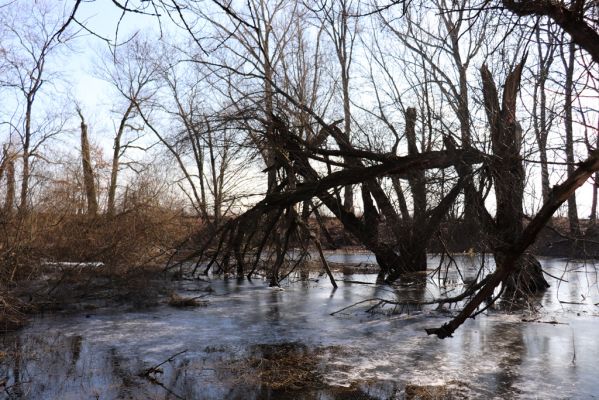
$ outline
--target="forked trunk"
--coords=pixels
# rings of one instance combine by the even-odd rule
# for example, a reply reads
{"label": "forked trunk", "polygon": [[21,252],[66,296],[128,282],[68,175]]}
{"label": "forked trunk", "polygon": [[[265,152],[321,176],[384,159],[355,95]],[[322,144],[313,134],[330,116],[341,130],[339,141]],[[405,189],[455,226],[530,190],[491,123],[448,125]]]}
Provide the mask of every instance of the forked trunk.
{"label": "forked trunk", "polygon": [[[481,69],[484,100],[491,134],[492,148],[494,157],[491,167],[491,172],[494,182],[496,201],[495,236],[493,246],[497,268],[501,268],[505,261],[510,256],[503,251],[513,245],[516,240],[522,236],[523,230],[523,199],[525,174],[520,154],[521,146],[521,128],[516,119],[516,102],[524,60],[508,75],[504,88],[503,99],[500,107],[498,92],[490,72],[485,64]],[[549,286],[544,278],[539,262],[530,255],[523,255],[517,262],[517,273],[506,282],[507,290],[514,292],[526,292],[543,290]]]}

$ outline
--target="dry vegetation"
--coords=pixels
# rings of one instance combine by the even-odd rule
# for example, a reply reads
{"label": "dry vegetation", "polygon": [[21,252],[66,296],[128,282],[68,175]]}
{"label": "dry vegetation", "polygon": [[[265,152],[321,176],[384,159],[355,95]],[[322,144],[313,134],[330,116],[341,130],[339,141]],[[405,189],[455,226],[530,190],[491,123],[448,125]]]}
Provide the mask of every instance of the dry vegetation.
{"label": "dry vegetation", "polygon": [[0,294],[0,333],[3,332],[12,331],[21,328],[28,321],[24,311],[25,307],[19,299],[15,298],[9,293],[3,290]]}
{"label": "dry vegetation", "polygon": [[405,388],[405,400],[454,400],[468,398],[463,389],[466,387],[463,382],[451,381],[444,385],[426,385],[408,384]]}
{"label": "dry vegetation", "polygon": [[326,355],[338,350],[334,347],[313,349],[303,344],[295,343],[285,343],[281,344],[260,344],[251,347],[248,357],[225,362],[217,369],[223,379],[232,379],[236,385],[264,386],[276,390],[280,389],[293,390],[318,388],[324,386],[322,360]]}
{"label": "dry vegetation", "polygon": [[5,331],[20,327],[26,321],[26,313],[43,310],[78,309],[97,306],[99,298],[115,302],[130,302],[138,306],[157,303],[157,296],[165,291],[164,284],[163,266],[175,247],[195,229],[195,220],[168,209],[147,206],[134,208],[113,216],[63,215],[31,212],[25,218],[16,215],[3,219],[4,239],[0,244],[0,313],[0,330]]}
{"label": "dry vegetation", "polygon": [[198,300],[206,295],[191,297],[187,297],[181,296],[175,293],[171,293],[168,300],[168,304],[173,307],[179,308],[196,307],[205,306],[209,303],[207,301]]}

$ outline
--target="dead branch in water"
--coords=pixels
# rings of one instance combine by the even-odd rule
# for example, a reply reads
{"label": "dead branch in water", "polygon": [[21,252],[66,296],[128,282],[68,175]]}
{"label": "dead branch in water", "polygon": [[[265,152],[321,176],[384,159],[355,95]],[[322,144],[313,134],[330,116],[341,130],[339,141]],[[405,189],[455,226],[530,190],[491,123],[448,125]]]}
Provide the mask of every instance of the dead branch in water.
{"label": "dead branch in water", "polygon": [[154,379],[149,375],[155,374],[159,374],[163,373],[162,369],[160,369],[161,366],[169,362],[171,362],[177,357],[182,354],[186,353],[189,350],[187,349],[181,351],[174,354],[165,360],[151,367],[144,370],[140,375],[149,379]]}

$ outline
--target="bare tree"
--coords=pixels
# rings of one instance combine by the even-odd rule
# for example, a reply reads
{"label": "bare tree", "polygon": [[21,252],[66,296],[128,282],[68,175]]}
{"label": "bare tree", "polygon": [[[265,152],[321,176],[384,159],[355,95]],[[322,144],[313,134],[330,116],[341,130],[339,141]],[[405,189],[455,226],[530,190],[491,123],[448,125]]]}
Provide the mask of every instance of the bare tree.
{"label": "bare tree", "polygon": [[[535,35],[538,64],[538,68],[534,75],[535,80],[533,97],[534,101],[532,110],[533,122],[536,140],[539,150],[540,163],[541,169],[541,177],[542,197],[544,202],[548,200],[548,195],[550,190],[549,171],[547,148],[549,133],[551,131],[553,116],[555,113],[554,108],[549,106],[547,99],[547,83],[556,48],[554,41],[555,39],[551,24],[546,24],[546,29],[542,32],[542,28],[539,23],[535,28]],[[542,34],[545,39],[542,39]]]}
{"label": "bare tree", "polygon": [[502,0],[501,3],[506,9],[519,16],[547,17],[559,26],[562,30],[570,35],[572,42],[584,49],[591,57],[595,63],[599,63],[599,34],[595,17],[596,3],[587,0],[572,2],[568,4],[543,0],[535,0],[524,2],[520,2],[512,0]]}
{"label": "bare tree", "polygon": [[[574,100],[573,95],[574,78],[575,60],[576,46],[574,42],[570,42],[567,46],[567,60],[566,57],[565,45],[561,45],[561,57],[565,68],[564,105],[565,150],[567,166],[567,173],[570,177],[574,172],[575,168],[574,153],[574,137],[573,104]],[[580,229],[575,192],[568,200],[568,219],[571,232],[575,235],[580,236]]]}
{"label": "bare tree", "polygon": [[[578,168],[562,183],[554,187],[550,193],[547,200],[537,214],[515,239],[511,239],[511,244],[499,259],[500,262],[495,272],[489,275],[475,288],[476,292],[457,316],[441,327],[427,330],[428,334],[434,334],[441,338],[448,337],[468,318],[478,314],[477,310],[483,302],[491,298],[496,287],[523,271],[523,254],[534,241],[541,230],[548,222],[556,210],[582,185],[599,170],[599,152],[595,149],[585,161],[578,164]],[[574,43],[587,51],[595,62],[599,62],[599,35],[593,25],[592,19],[582,13],[585,9],[584,2],[575,3],[572,7],[561,3],[541,1],[518,2],[503,0],[505,8],[520,16],[548,17],[570,35]],[[494,91],[483,71],[483,78],[486,82],[486,99],[487,113],[491,116],[499,110],[498,102],[488,100],[496,97],[487,95]],[[501,112],[498,116],[508,118],[506,128],[512,127],[515,123],[513,111],[513,101],[504,102],[504,106],[508,106],[507,113]],[[516,74],[512,73],[505,90],[509,93],[515,89]],[[508,179],[518,180],[519,171],[515,169],[507,175]],[[517,225],[510,228],[508,221],[505,229],[518,229]],[[511,211],[507,208],[508,214],[518,210],[512,207]]]}
{"label": "bare tree", "polygon": [[[343,132],[350,144],[352,140],[352,130],[351,132],[352,120],[350,90],[351,69],[354,49],[359,26],[358,19],[353,16],[360,12],[352,0],[345,0],[329,2],[325,0],[317,4],[314,11],[317,18],[321,19],[323,26],[333,45],[337,59],[340,72],[341,90],[341,95],[343,110]],[[354,212],[354,194],[351,186],[344,187],[344,206],[348,212]]]}
{"label": "bare tree", "polygon": [[20,127],[13,123],[21,142],[21,183],[19,203],[19,213],[26,213],[29,206],[29,198],[32,158],[38,156],[37,152],[43,143],[60,132],[60,127],[49,126],[48,121],[36,121],[36,101],[41,95],[42,87],[49,86],[54,76],[47,68],[50,60],[71,36],[64,34],[66,17],[56,13],[50,3],[41,1],[27,4],[19,3],[1,9],[0,22],[3,27],[5,44],[3,48],[6,74],[2,79],[2,85],[13,89],[23,100],[22,113],[18,115]]}
{"label": "bare tree", "polygon": [[[493,31],[488,16],[479,14],[468,8],[466,0],[458,2],[434,1],[435,13],[429,12],[426,4],[415,4],[407,10],[403,18],[394,18],[392,14],[380,14],[380,20],[391,36],[403,45],[403,65],[398,67],[406,71],[413,71],[414,81],[410,82],[418,97],[422,95],[423,121],[432,139],[434,129],[443,129],[445,135],[456,136],[453,132],[455,124],[448,117],[446,112],[432,109],[435,95],[431,86],[435,86],[454,113],[460,134],[459,138],[463,147],[475,146],[476,139],[472,119],[473,109],[470,98],[469,67],[481,52]],[[475,186],[469,184],[464,193],[464,219],[474,226],[480,217],[474,214],[476,210]],[[383,53],[375,56],[387,71],[387,61],[381,61]],[[435,128],[434,123],[440,119],[442,126]],[[400,85],[406,85],[400,79]],[[466,175],[473,171],[464,171]]]}
{"label": "bare tree", "polygon": [[4,175],[6,178],[6,193],[2,210],[3,214],[6,216],[11,214],[13,210],[15,199],[15,162],[16,154],[10,144],[4,144],[3,151],[2,161],[0,165],[0,182]]}
{"label": "bare tree", "polygon": [[[247,166],[242,139],[234,121],[230,121],[228,115],[220,109],[217,95],[208,100],[205,95],[206,91],[211,89],[207,74],[211,71],[191,58],[186,62],[173,62],[176,58],[187,57],[184,51],[177,50],[177,42],[152,47],[153,60],[147,60],[153,71],[152,83],[147,88],[152,95],[134,104],[134,112],[158,141],[162,148],[176,165],[177,175],[174,179],[181,192],[189,200],[189,204],[207,225],[214,231],[221,225],[222,221],[244,195],[245,189],[242,184]],[[145,52],[137,56],[142,57]]]}
{"label": "bare tree", "polygon": [[[439,299],[439,303],[467,300],[463,309],[449,324],[428,331],[442,338],[451,335],[466,319],[483,311],[482,303],[492,304],[497,298],[496,288],[542,290],[546,284],[537,262],[525,253],[560,205],[599,170],[599,152],[590,148],[588,160],[578,164],[565,181],[546,193],[543,206],[527,225],[523,226],[525,171],[517,102],[524,62],[518,57],[492,57],[494,48],[500,53],[523,42],[521,38],[501,44],[501,39],[483,35],[472,42],[475,46],[465,51],[460,38],[473,32],[464,23],[487,9],[472,8],[470,2],[434,3],[442,12],[439,26],[443,29],[434,36],[417,24],[427,19],[407,21],[408,32],[395,33],[412,54],[409,64],[418,71],[425,65],[435,74],[426,73],[409,89],[421,108],[399,107],[405,122],[404,143],[379,98],[377,116],[388,134],[397,140],[392,151],[376,151],[368,130],[356,123],[354,132],[365,132],[361,140],[349,140],[349,126],[340,129],[331,114],[311,106],[309,96],[296,96],[301,90],[290,82],[285,64],[287,46],[294,31],[294,13],[298,4],[293,2],[257,0],[242,4],[213,0],[221,14],[206,11],[199,2],[190,2],[186,12],[196,11],[214,30],[208,39],[200,39],[194,26],[183,24],[202,54],[207,43],[213,45],[215,56],[193,58],[208,70],[207,76],[229,97],[225,115],[248,134],[248,142],[263,155],[267,185],[265,197],[239,216],[226,221],[204,242],[196,255],[204,255],[210,246],[208,269],[216,263],[227,271],[234,257],[239,275],[247,271],[244,266],[249,259],[253,263],[248,275],[253,273],[263,254],[274,247],[275,260],[269,272],[271,284],[278,284],[280,268],[296,234],[303,229],[296,207],[301,202],[322,204],[341,221],[346,229],[374,253],[381,269],[380,280],[390,282],[426,268],[426,251],[428,242],[461,193],[466,193],[466,202],[473,206],[485,229],[497,264],[496,270],[466,288],[463,293],[453,299]],[[594,16],[595,2],[511,1],[496,2],[508,11],[507,16],[549,17],[590,57],[570,52],[572,66],[577,56],[581,64],[599,60],[599,43]],[[211,148],[213,125],[201,120],[188,119],[189,130],[177,137],[164,135],[155,122],[161,115],[146,113],[136,104],[137,111],[184,168],[181,148],[190,143],[195,154],[200,154],[198,138],[205,138]],[[475,145],[473,123],[478,117],[468,81],[468,65],[487,38],[490,46],[485,61],[513,64],[508,68],[481,67],[482,99],[486,121]],[[401,185],[395,185],[395,194],[383,185],[393,178],[406,179],[412,188],[416,218],[405,232],[402,223],[409,214]],[[360,216],[343,206],[340,191],[349,185],[359,185],[363,212]],[[423,181],[426,174],[438,174],[444,178],[442,189],[428,190],[432,185]],[[485,207],[485,197],[491,189],[491,182],[495,193],[496,213],[494,218]],[[294,123],[303,112],[315,127]],[[353,114],[343,103],[344,115],[356,118],[359,107],[352,103]],[[389,90],[396,101],[405,94],[398,86]],[[428,136],[427,146],[417,147],[418,133]],[[201,153],[197,170],[203,177],[205,153]],[[384,238],[384,219],[392,231],[391,240]],[[408,156],[397,156],[399,144],[406,144]],[[504,18],[507,14],[484,13],[489,19]],[[349,64],[345,64],[347,75],[342,81],[351,82]],[[453,114],[449,122],[442,118],[448,108]],[[387,7],[377,10],[380,15],[398,1],[391,1]],[[549,54],[542,52],[543,64],[546,69]],[[430,193],[440,194],[434,207]],[[449,59],[455,76],[445,70]],[[198,203],[205,203],[205,194],[197,195]],[[316,140],[309,140],[304,133],[310,130]],[[503,91],[497,88],[495,81],[504,81]],[[433,97],[439,100],[437,111],[432,105]],[[348,61],[346,51],[336,58]],[[539,138],[546,133],[539,122]],[[387,78],[398,71],[386,69]],[[197,178],[185,172],[189,182]],[[220,183],[213,177],[212,184],[216,188]],[[384,56],[376,61],[384,66]],[[446,185],[449,175],[454,185]],[[419,116],[423,127],[416,126]],[[385,25],[393,30],[388,18]]]}
{"label": "bare tree", "polygon": [[[223,31],[223,36],[240,44],[250,54],[240,57],[240,51],[231,44],[222,46],[219,50],[233,56],[242,64],[235,64],[230,58],[218,64],[206,62],[215,72],[225,70],[242,78],[245,86],[235,88],[246,107],[240,108],[235,116],[245,123],[253,141],[274,154],[274,161],[264,172],[280,174],[280,178],[274,194],[294,198],[293,194],[300,189],[297,183],[301,182],[303,188],[309,183],[318,183],[322,176],[320,171],[309,165],[311,156],[301,155],[301,149],[291,150],[297,146],[290,143],[294,138],[309,149],[329,174],[333,174],[332,168],[342,167],[354,171],[366,168],[370,160],[356,155],[360,151],[336,125],[325,122],[326,115],[320,115],[294,96],[301,89],[288,86],[284,73],[262,61],[272,57],[265,57],[266,42],[262,39],[267,33],[278,41],[268,43],[276,50],[283,49],[289,40],[287,36],[290,30],[288,19],[284,19],[281,30],[269,30],[262,34],[261,26],[274,27],[276,23],[258,13],[268,9],[268,5],[262,3],[243,9],[252,17],[242,21],[252,21],[241,25],[240,31],[248,30],[241,41],[236,30],[223,27],[222,23],[215,21],[216,28]],[[402,231],[402,224],[390,198],[376,177],[367,178],[360,182],[364,213],[360,218],[344,208],[338,189],[334,184],[332,194],[320,193],[313,194],[343,223],[347,230],[374,252],[381,267],[380,280],[396,280],[401,274],[426,269],[426,249],[430,238],[459,193],[463,190],[467,178],[459,179],[456,187],[452,188],[426,216],[419,211],[421,218],[414,226],[418,228]],[[292,207],[295,203],[291,202],[279,209],[273,208],[270,213],[271,222],[265,225],[273,227],[264,231],[264,243],[271,238],[275,248],[286,249],[289,237],[298,226]],[[320,127],[316,141],[307,141],[297,134],[298,128],[290,124],[287,116],[290,107],[309,113]],[[224,241],[233,240],[232,252],[247,247],[246,237],[253,236],[247,230],[251,225],[244,222],[229,230],[223,231]],[[247,81],[252,79],[262,84],[267,94],[272,93],[274,102],[264,101],[259,97],[253,97],[251,92],[239,90],[248,87]],[[392,239],[383,237],[381,222],[384,218],[393,231]],[[337,153],[327,153],[323,138],[331,138],[337,148]],[[278,280],[276,270],[281,263],[280,250],[277,255],[271,275],[272,284]],[[226,13],[234,23],[239,23],[239,14],[228,8]],[[250,126],[257,123],[263,127],[258,137]],[[220,265],[227,265],[229,252],[223,251],[223,259]],[[275,59],[279,66],[285,60],[283,52]],[[342,163],[332,160],[331,156],[342,157]],[[279,10],[279,3],[273,2],[273,10]],[[425,159],[430,155],[430,150],[422,154]],[[243,70],[240,66],[248,66],[250,73]],[[277,240],[278,231],[286,232]],[[415,121],[413,116],[408,119],[413,126]],[[426,205],[418,204],[419,210],[425,209]],[[377,152],[365,151],[370,157]],[[421,156],[412,151],[411,157]],[[248,103],[257,108],[247,108]],[[299,201],[312,199],[300,197]],[[461,154],[453,148],[452,153]],[[300,132],[307,128],[302,125]]]}
{"label": "bare tree", "polygon": [[77,112],[81,121],[80,127],[81,133],[81,154],[83,177],[84,184],[87,202],[87,211],[88,215],[95,216],[98,212],[98,206],[96,189],[94,173],[92,164],[88,134],[88,128],[81,110],[77,105]]}
{"label": "bare tree", "polygon": [[[518,95],[521,75],[525,60],[523,60],[507,77],[504,87],[502,101],[500,105],[498,92],[490,72],[485,64],[481,69],[484,100],[491,132],[493,153],[496,158],[491,167],[491,172],[493,176],[496,199],[495,236],[494,252],[497,265],[503,265],[506,255],[502,249],[511,246],[515,240],[523,235],[523,201],[525,176],[523,164],[521,158],[521,128],[516,116],[516,100]],[[506,284],[506,288],[511,291],[535,292],[549,287],[543,276],[539,263],[530,256],[520,258],[519,274],[514,274]]]}
{"label": "bare tree", "polygon": [[137,114],[136,109],[137,105],[141,105],[153,95],[153,83],[156,78],[156,71],[150,59],[146,59],[151,53],[152,49],[148,39],[137,36],[125,45],[101,56],[102,64],[96,74],[112,85],[121,98],[118,104],[119,109],[114,111],[117,117],[113,142],[112,162],[110,176],[110,181],[108,189],[107,215],[115,215],[119,172],[123,166],[122,160],[127,150],[135,145],[142,135],[143,127],[135,123]]}

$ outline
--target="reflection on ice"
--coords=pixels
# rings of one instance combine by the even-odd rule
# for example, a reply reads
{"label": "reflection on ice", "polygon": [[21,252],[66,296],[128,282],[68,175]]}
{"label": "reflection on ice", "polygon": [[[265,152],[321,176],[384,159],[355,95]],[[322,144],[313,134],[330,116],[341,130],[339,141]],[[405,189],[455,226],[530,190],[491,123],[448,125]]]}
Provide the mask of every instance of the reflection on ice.
{"label": "reflection on ice", "polygon": [[[339,290],[333,291],[327,279],[290,284],[281,290],[272,290],[262,281],[214,281],[209,305],[203,308],[175,309],[166,306],[141,312],[98,312],[92,315],[72,315],[39,317],[26,330],[3,337],[0,359],[0,378],[7,390],[0,396],[37,399],[123,398],[254,399],[279,398],[286,399],[379,399],[408,397],[419,391],[452,391],[457,397],[486,398],[592,398],[599,395],[599,342],[596,338],[599,322],[597,273],[593,265],[552,259],[543,259],[543,266],[550,274],[560,277],[540,300],[534,314],[523,311],[508,313],[494,311],[469,321],[451,339],[441,340],[426,336],[423,328],[441,325],[451,315],[421,308],[395,315],[364,313],[365,307],[356,307],[332,317],[330,313],[362,300],[374,297],[421,299],[432,298],[453,289],[464,279],[471,279],[477,265],[469,256],[460,259],[461,273],[438,274],[426,285],[400,287],[396,291],[386,287],[340,282]],[[374,275],[346,275],[337,278],[349,281],[374,281]],[[368,254],[354,255],[351,262],[371,263]],[[144,376],[144,370],[160,365],[150,376]],[[430,268],[436,268],[439,260],[431,257]],[[185,350],[181,354],[162,364],[172,356]]]}

